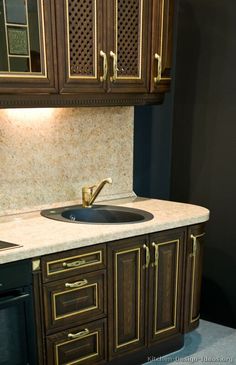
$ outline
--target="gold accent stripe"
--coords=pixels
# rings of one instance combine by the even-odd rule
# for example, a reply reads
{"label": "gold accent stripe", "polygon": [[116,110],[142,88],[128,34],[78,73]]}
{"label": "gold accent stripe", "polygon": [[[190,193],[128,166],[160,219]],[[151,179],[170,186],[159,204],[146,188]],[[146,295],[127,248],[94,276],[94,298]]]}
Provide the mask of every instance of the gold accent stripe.
{"label": "gold accent stripe", "polygon": [[[102,253],[101,249],[100,251],[91,252],[86,254],[76,255],[78,256],[67,257],[62,259],[51,261],[49,261],[46,263],[47,267],[47,276],[57,275],[57,274],[65,272],[69,272],[73,270],[79,270],[79,269],[103,263]],[[82,265],[78,267],[66,268],[52,272],[50,272],[50,265],[57,263],[62,263],[68,261],[66,260],[70,260],[82,258],[88,256],[96,255],[97,253],[99,256],[99,260],[89,261],[83,265]]]}
{"label": "gold accent stripe", "polygon": [[[140,248],[134,248],[136,249],[126,250],[121,251],[115,253],[115,321],[116,329],[115,327],[116,333],[116,349],[126,346],[135,342],[138,342],[140,339],[140,319],[141,315],[140,311],[141,291],[141,259]],[[137,323],[137,338],[127,342],[120,344],[118,342],[118,331],[119,327],[118,318],[118,269],[117,271],[118,265],[118,255],[121,255],[127,253],[134,252],[137,251],[138,253],[138,286],[137,284],[138,291],[137,295],[138,299]]]}
{"label": "gold accent stripe", "polygon": [[73,365],[78,364],[83,361],[90,359],[99,355],[99,332],[97,331],[94,332],[89,334],[82,337],[83,338],[77,339],[68,340],[66,341],[55,345],[55,355],[56,365],[60,365],[59,362],[59,348],[64,345],[74,343],[72,342],[83,340],[86,338],[96,335],[96,352],[93,353],[87,356],[81,357],[80,359],[76,359],[76,360],[65,364],[68,365]]}
{"label": "gold accent stripe", "polygon": [[158,276],[159,266],[160,265],[156,266],[155,272],[156,270],[156,276],[155,295],[155,335],[168,331],[172,329],[176,328],[177,312],[177,306],[178,292],[178,288],[179,268],[179,248],[180,240],[178,239],[179,240],[174,240],[160,243],[156,244],[159,246],[163,246],[172,243],[176,243],[177,248],[176,263],[176,273],[175,278],[176,276],[175,285],[175,298],[174,303],[175,301],[174,308],[174,322],[173,326],[170,326],[160,330],[157,330],[157,321],[158,301]]}
{"label": "gold accent stripe", "polygon": [[[93,310],[97,309],[98,307],[98,284],[96,283],[88,285],[87,285],[80,288],[71,289],[62,291],[57,293],[53,293],[52,298],[52,302],[53,306],[52,311],[53,309],[53,319],[55,320],[59,320],[63,318],[67,318],[76,315]],[[90,287],[95,287],[95,305],[93,306],[88,307],[85,309],[80,310],[76,311],[63,315],[57,315],[56,310],[56,301],[58,296],[77,291],[89,288],[92,288]]]}

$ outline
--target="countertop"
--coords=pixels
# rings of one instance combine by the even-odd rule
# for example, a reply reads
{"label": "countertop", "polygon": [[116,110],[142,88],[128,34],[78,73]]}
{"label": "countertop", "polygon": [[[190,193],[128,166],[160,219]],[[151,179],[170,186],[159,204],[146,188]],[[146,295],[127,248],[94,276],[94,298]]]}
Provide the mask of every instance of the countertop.
{"label": "countertop", "polygon": [[41,216],[40,211],[9,216],[0,217],[0,240],[19,244],[23,246],[21,247],[9,250],[0,251],[0,264],[31,258],[62,251],[96,244],[139,235],[205,222],[209,219],[209,210],[199,206],[188,204],[153,199],[139,198],[138,197],[104,202],[99,203],[104,204],[120,205],[133,208],[145,210],[153,214],[154,218],[149,221],[141,223],[115,224],[87,224],[64,222],[52,220]]}

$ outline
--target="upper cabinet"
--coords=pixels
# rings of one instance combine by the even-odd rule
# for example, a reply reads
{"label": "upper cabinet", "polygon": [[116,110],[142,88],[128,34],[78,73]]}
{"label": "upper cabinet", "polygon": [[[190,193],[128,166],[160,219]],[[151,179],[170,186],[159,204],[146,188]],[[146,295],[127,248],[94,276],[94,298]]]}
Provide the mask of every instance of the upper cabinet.
{"label": "upper cabinet", "polygon": [[58,49],[60,62],[60,92],[95,92],[138,93],[148,93],[148,43],[147,43],[149,19],[148,6],[148,2],[144,0],[111,0],[107,1],[101,0],[61,0],[56,3],[58,20],[57,25],[58,38],[61,45]]}
{"label": "upper cabinet", "polygon": [[170,86],[171,78],[170,74],[172,61],[173,35],[173,22],[174,4],[174,0],[153,0],[152,11],[152,32],[151,55],[151,77],[150,90],[152,93],[165,92],[169,90]]}
{"label": "upper cabinet", "polygon": [[172,53],[173,17],[174,0],[38,0],[0,0],[0,90],[1,94],[32,92],[31,101],[36,93],[55,94],[57,96],[40,96],[39,100],[47,100],[47,106],[50,100],[73,105],[79,104],[86,105],[128,105],[157,103],[162,101],[164,93],[169,90]]}
{"label": "upper cabinet", "polygon": [[55,85],[56,71],[53,67],[52,34],[51,6],[49,1],[37,0],[0,0],[0,93],[6,93],[39,92],[56,92]]}

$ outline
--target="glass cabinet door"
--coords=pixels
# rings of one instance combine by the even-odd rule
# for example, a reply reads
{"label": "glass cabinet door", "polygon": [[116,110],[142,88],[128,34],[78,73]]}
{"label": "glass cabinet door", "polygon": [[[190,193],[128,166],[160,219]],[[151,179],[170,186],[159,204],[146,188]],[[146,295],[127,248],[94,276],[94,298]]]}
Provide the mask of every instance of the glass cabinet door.
{"label": "glass cabinet door", "polygon": [[[0,91],[3,92],[7,89],[13,87],[14,83],[21,84],[20,87],[26,88],[30,86],[31,89],[35,88],[39,89],[44,86],[53,87],[52,62],[51,26],[47,19],[50,13],[50,4],[41,0],[0,0]],[[29,86],[29,79],[31,79],[31,84]],[[35,79],[33,84],[32,79]]]}

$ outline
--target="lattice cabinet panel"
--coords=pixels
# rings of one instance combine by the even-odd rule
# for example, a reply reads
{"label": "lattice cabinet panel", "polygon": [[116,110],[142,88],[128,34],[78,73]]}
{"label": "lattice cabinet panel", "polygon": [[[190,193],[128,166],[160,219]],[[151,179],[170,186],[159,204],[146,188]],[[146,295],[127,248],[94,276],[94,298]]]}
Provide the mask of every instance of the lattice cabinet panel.
{"label": "lattice cabinet panel", "polygon": [[147,49],[149,42],[148,36],[149,18],[149,14],[148,9],[149,5],[146,0],[111,0],[108,4],[109,21],[111,21],[113,31],[109,36],[110,75],[110,87],[112,92],[130,91],[135,92],[147,92],[148,68],[147,70],[149,57]]}
{"label": "lattice cabinet panel", "polygon": [[79,91],[91,92],[99,90],[104,92],[105,83],[101,78],[104,72],[104,63],[100,53],[104,54],[104,49],[106,41],[103,36],[105,20],[105,14],[103,10],[104,0],[58,0],[56,3],[58,23],[58,30],[59,38],[63,43],[63,47],[59,46],[59,54],[61,58],[66,60],[66,69],[62,71],[63,63],[61,66],[60,87],[62,92],[81,92]]}
{"label": "lattice cabinet panel", "polygon": [[143,26],[142,21],[142,5],[139,0],[117,0],[116,5],[116,17],[117,21],[116,28],[116,45],[115,45],[117,56],[117,77],[124,77],[139,78],[141,70],[141,58],[142,26]]}
{"label": "lattice cabinet panel", "polygon": [[67,23],[68,30],[69,46],[69,66],[70,76],[81,77],[96,77],[96,72],[97,70],[96,65],[97,43],[96,20],[96,1],[92,0],[68,0],[68,25]]}

